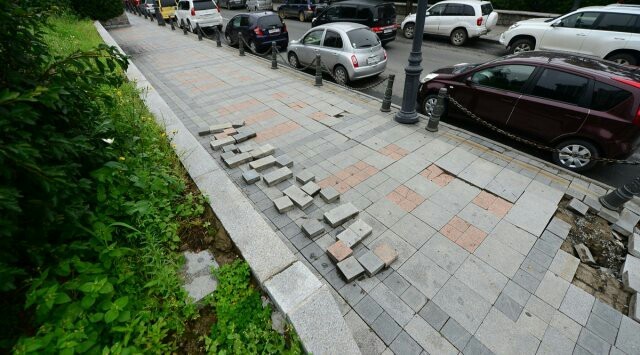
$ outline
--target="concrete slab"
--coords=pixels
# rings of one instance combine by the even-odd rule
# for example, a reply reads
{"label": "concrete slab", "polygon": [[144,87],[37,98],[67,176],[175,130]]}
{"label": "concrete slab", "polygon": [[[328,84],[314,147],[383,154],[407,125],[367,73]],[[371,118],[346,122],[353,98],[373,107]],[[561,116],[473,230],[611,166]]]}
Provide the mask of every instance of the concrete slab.
{"label": "concrete slab", "polygon": [[284,314],[288,315],[306,299],[316,292],[322,287],[322,283],[318,280],[304,264],[298,261],[294,263],[289,267],[269,280],[265,282],[264,286],[271,299]]}

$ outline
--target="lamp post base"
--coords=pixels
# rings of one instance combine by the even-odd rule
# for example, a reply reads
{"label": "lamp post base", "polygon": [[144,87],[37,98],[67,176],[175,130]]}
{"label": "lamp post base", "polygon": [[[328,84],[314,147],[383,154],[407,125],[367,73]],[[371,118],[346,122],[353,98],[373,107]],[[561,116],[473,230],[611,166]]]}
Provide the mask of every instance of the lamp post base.
{"label": "lamp post base", "polygon": [[406,124],[414,124],[419,122],[419,119],[416,111],[410,112],[398,111],[394,117],[395,121],[399,123]]}

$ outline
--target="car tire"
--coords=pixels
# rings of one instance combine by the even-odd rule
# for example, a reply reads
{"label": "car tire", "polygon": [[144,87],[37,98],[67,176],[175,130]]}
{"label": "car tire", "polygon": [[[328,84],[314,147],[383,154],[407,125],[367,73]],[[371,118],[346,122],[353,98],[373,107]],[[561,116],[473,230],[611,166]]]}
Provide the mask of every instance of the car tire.
{"label": "car tire", "polygon": [[637,58],[633,55],[629,53],[617,53],[619,54],[614,54],[607,57],[606,59],[623,65],[630,65],[635,66],[638,62]]}
{"label": "car tire", "polygon": [[300,64],[299,60],[297,56],[294,52],[289,52],[288,57],[288,61],[291,66],[297,69],[300,68]]}
{"label": "car tire", "polygon": [[298,16],[299,21],[301,22],[305,22],[306,18],[305,17],[304,12],[300,12]]}
{"label": "car tire", "polygon": [[285,18],[285,14],[283,10],[279,10],[278,13],[279,17],[284,20]]}
{"label": "car tire", "polygon": [[450,35],[450,42],[455,46],[461,46],[465,44],[468,38],[468,36],[466,30],[462,28],[458,28],[454,30],[453,30]]}
{"label": "car tire", "polygon": [[337,65],[334,69],[333,76],[337,83],[341,85],[347,85],[349,82],[349,78],[347,70],[341,65]]}
{"label": "car tire", "polygon": [[433,111],[437,102],[437,94],[433,93],[435,94],[429,94],[425,97],[423,98],[421,104],[420,102],[420,107],[421,113],[422,113],[429,118],[430,118],[433,113]]}
{"label": "car tire", "polygon": [[403,29],[403,33],[405,37],[406,38],[411,39],[414,37],[415,33],[415,24],[413,23],[407,23]]}
{"label": "car tire", "polygon": [[533,51],[535,48],[535,44],[533,40],[529,39],[518,39],[511,44],[510,49],[510,54],[513,54],[523,52]]}
{"label": "car tire", "polygon": [[[558,165],[575,172],[580,172],[588,170],[594,167],[598,162],[591,159],[583,159],[586,158],[599,158],[599,152],[595,145],[587,141],[579,139],[571,139],[562,142],[554,147],[561,152],[553,152],[553,161]],[[567,154],[570,153],[575,153],[585,158],[575,158]],[[562,152],[568,153],[563,156]]]}

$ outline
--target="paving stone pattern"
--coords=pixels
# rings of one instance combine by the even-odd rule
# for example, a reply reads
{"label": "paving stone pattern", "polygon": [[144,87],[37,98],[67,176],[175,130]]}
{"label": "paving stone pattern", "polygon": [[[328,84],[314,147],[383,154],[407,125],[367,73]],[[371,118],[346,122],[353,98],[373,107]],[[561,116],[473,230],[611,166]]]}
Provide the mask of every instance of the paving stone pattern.
{"label": "paving stone pattern", "polygon": [[[224,169],[296,257],[325,283],[339,305],[363,353],[512,354],[603,352],[640,354],[640,324],[605,305],[571,284],[576,268],[576,259],[558,249],[569,232],[569,225],[553,217],[559,201],[565,193],[578,198],[575,208],[582,212],[586,208],[609,219],[621,233],[632,234],[636,212],[611,213],[597,204],[597,196],[607,190],[495,143],[441,123],[439,133],[425,132],[423,122],[413,127],[393,122],[393,113],[380,113],[378,101],[330,84],[315,88],[311,76],[284,69],[271,70],[268,62],[249,56],[238,58],[236,51],[216,48],[214,44],[160,28],[137,18],[131,18],[132,27],[112,30],[112,34],[184,124],[216,160],[222,153],[249,154],[251,162],[272,155],[260,172],[264,179],[249,185],[244,178],[251,169],[247,161]],[[312,201],[279,213],[273,203],[289,188],[304,185],[292,177],[309,173],[321,191]],[[354,218],[372,227],[367,236],[353,245],[352,254],[337,265],[326,252],[342,232],[358,230]],[[384,245],[397,253],[397,260],[382,270],[373,250]],[[236,134],[228,136],[229,122],[241,122]],[[246,141],[233,139],[246,134]],[[302,231],[303,224],[314,238]],[[176,58],[176,50],[186,55]]]}

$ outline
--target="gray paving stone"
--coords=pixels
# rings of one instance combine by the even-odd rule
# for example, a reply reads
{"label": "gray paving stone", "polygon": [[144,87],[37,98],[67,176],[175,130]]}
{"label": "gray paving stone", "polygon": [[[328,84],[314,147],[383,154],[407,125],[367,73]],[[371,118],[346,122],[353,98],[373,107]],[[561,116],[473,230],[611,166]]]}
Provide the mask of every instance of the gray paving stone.
{"label": "gray paving stone", "polygon": [[550,326],[560,331],[562,334],[573,342],[577,342],[582,328],[582,326],[574,321],[563,313],[557,310],[555,310],[550,323]]}
{"label": "gray paving stone", "polygon": [[358,209],[350,203],[346,203],[332,209],[324,214],[324,219],[330,226],[334,228],[342,224],[359,213]]}
{"label": "gray paving stone", "polygon": [[317,237],[321,235],[325,232],[325,229],[321,222],[315,219],[311,219],[302,224],[302,230],[309,238],[313,238]]}
{"label": "gray paving stone", "polygon": [[542,320],[543,322],[547,323],[551,322],[556,310],[555,308],[536,296],[532,295],[527,302],[524,308],[525,311],[528,312]]}
{"label": "gray paving stone", "polygon": [[447,281],[450,275],[422,253],[414,253],[411,257],[410,256],[398,270],[401,275],[426,296],[429,298],[433,298]]}
{"label": "gray paving stone", "polygon": [[501,220],[487,238],[494,238],[513,249],[524,255],[528,254],[536,241],[537,237],[523,230],[504,220]]}
{"label": "gray paving stone", "polygon": [[376,333],[385,343],[385,344],[390,345],[396,337],[403,329],[384,311],[371,325],[371,329],[373,329]]}
{"label": "gray paving stone", "polygon": [[401,331],[396,338],[392,343],[389,348],[396,354],[416,355],[420,355],[423,351],[422,347],[409,336],[405,331]]}
{"label": "gray paving stone", "polygon": [[372,298],[368,295],[367,295],[354,306],[354,309],[363,320],[368,324],[372,324],[375,320],[383,311],[382,307]]}
{"label": "gray paving stone", "polygon": [[548,324],[538,317],[525,309],[525,311],[521,313],[520,317],[516,323],[516,327],[524,330],[538,339],[542,340]]}
{"label": "gray paving stone", "polygon": [[560,307],[570,285],[569,282],[551,272],[547,272],[537,289],[535,295],[557,309]]}
{"label": "gray paving stone", "polygon": [[244,180],[247,184],[251,184],[255,183],[261,179],[261,178],[260,174],[256,171],[252,169],[245,172],[242,174]]}
{"label": "gray paving stone", "polygon": [[[515,203],[505,217],[506,220],[536,236],[541,235],[557,208],[557,202],[552,202],[532,191],[527,190]],[[538,182],[532,182],[531,185]]]}
{"label": "gray paving stone", "polygon": [[419,315],[436,330],[440,331],[446,322],[449,318],[449,315],[445,312],[432,301],[430,301],[420,310]]}
{"label": "gray paving stone", "polygon": [[568,209],[577,213],[580,215],[585,216],[589,210],[589,206],[588,206],[576,198],[572,198],[568,205],[567,206]]}
{"label": "gray paving stone", "polygon": [[357,259],[364,268],[367,276],[371,277],[378,273],[384,266],[384,262],[371,251],[368,251],[359,257]]}
{"label": "gray paving stone", "polygon": [[[399,206],[385,198],[381,198],[366,209],[366,212],[379,221],[385,226],[389,228],[398,222],[406,213],[406,212],[399,207]],[[414,213],[419,207],[413,210]]]}
{"label": "gray paving stone", "polygon": [[233,153],[237,152],[238,148],[235,144],[231,144],[222,147],[222,152],[225,153],[233,152]]}
{"label": "gray paving stone", "polygon": [[537,353],[537,355],[571,355],[575,347],[575,343],[571,340],[567,338],[558,330],[552,327],[548,327],[546,330],[543,338]]}
{"label": "gray paving stone", "polygon": [[189,283],[184,286],[185,289],[190,298],[192,298],[195,303],[199,301],[216,290],[218,284],[217,280],[210,275],[204,275],[196,277]]}
{"label": "gray paving stone", "polygon": [[628,254],[623,265],[621,269],[622,278],[624,287],[628,290],[634,292],[640,292],[640,259]]}
{"label": "gray paving stone", "polygon": [[562,312],[583,326],[586,324],[595,300],[594,296],[591,295],[574,285],[570,285],[565,297],[559,309]]}
{"label": "gray paving stone", "polygon": [[464,283],[492,304],[495,302],[508,280],[509,279],[481,260],[474,255],[470,255],[455,273],[456,278]]}
{"label": "gray paving stone", "polygon": [[225,129],[232,128],[232,124],[229,122],[224,122],[226,123],[222,123],[209,126],[209,133],[211,134],[222,133]]}
{"label": "gray paving stone", "polygon": [[514,203],[522,194],[532,180],[532,179],[507,169],[502,169],[496,176],[486,187],[487,190],[512,203]]}
{"label": "gray paving stone", "polygon": [[614,344],[618,330],[618,328],[608,323],[598,316],[592,313],[591,313],[586,324],[586,328],[610,344]]}
{"label": "gray paving stone", "polygon": [[637,233],[633,233],[633,235],[629,236],[628,243],[628,253],[635,257],[640,258],[640,234]]}
{"label": "gray paving stone", "polygon": [[593,354],[585,349],[581,346],[576,344],[573,353],[573,355],[593,355]]}
{"label": "gray paving stone", "polygon": [[542,266],[537,263],[531,258],[526,257],[520,268],[537,279],[541,281],[544,277],[548,269]]}
{"label": "gray paving stone", "polygon": [[275,148],[270,144],[266,144],[252,150],[251,153],[252,157],[254,160],[258,159],[274,154],[275,150]]}
{"label": "gray paving stone", "polygon": [[302,184],[305,184],[310,181],[315,181],[315,175],[310,171],[306,169],[304,170],[303,170],[297,174],[296,175],[296,181]]}
{"label": "gray paving stone", "polygon": [[485,188],[495,177],[503,168],[482,158],[478,158],[465,168],[458,176],[458,177],[467,181],[481,188]]}
{"label": "gray paving stone", "polygon": [[245,125],[245,121],[243,120],[239,120],[237,121],[231,122],[232,127],[235,128],[239,128]]}
{"label": "gray paving stone", "polygon": [[359,218],[349,225],[347,228],[357,234],[361,241],[362,240],[368,237],[372,234],[373,230],[372,227],[363,220]]}
{"label": "gray paving stone", "polygon": [[596,299],[593,306],[592,311],[593,313],[609,324],[610,324],[616,328],[619,328],[622,317],[621,313],[610,306],[597,299]]}
{"label": "gray paving stone", "polygon": [[474,336],[473,336],[468,343],[463,352],[464,355],[493,355],[494,353],[485,346]]}
{"label": "gray paving stone", "polygon": [[416,312],[420,311],[424,306],[428,300],[418,289],[413,286],[409,286],[404,292],[401,296],[401,299],[410,307]]}
{"label": "gray paving stone", "polygon": [[428,199],[440,208],[456,214],[463,210],[478,194],[481,190],[459,179],[455,179],[430,197]]}
{"label": "gray paving stone", "polygon": [[318,280],[304,264],[298,261],[280,273],[265,282],[264,286],[272,301],[276,303],[279,309],[287,315],[302,302],[322,287],[322,283]]}
{"label": "gray paving stone", "polygon": [[490,233],[495,227],[501,219],[492,213],[472,203],[470,203],[460,211],[457,215],[472,225],[486,233]]}
{"label": "gray paving stone", "polygon": [[[451,212],[446,209],[441,207],[434,203],[429,200],[426,200],[420,205],[414,209],[411,213],[412,214],[435,229],[438,230],[442,229],[451,219],[455,214]],[[392,202],[388,201],[389,203],[395,206]],[[395,208],[399,209],[398,207]]]}
{"label": "gray paving stone", "polygon": [[341,232],[336,236],[338,240],[343,242],[347,247],[352,248],[356,246],[361,240],[361,239],[353,230],[349,229],[345,229],[345,230]]}
{"label": "gray paving stone", "polygon": [[223,147],[227,145],[234,144],[235,142],[234,138],[230,137],[225,137],[225,138],[217,140],[212,140],[210,143],[211,148],[214,150],[219,150]]}
{"label": "gray paving stone", "polygon": [[[475,336],[492,351],[498,354],[535,354],[539,345],[540,341],[523,329],[519,327],[514,327],[513,322],[493,307],[478,330]],[[509,338],[509,342],[504,340]]]}
{"label": "gray paving stone", "polygon": [[408,306],[390,289],[384,284],[380,282],[369,294],[398,324],[404,327],[410,320],[415,312]]}
{"label": "gray paving stone", "polygon": [[355,311],[349,311],[344,317],[345,320],[350,329],[357,344],[362,354],[380,354],[385,350],[386,346],[382,340],[377,336]]}
{"label": "gray paving stone", "polygon": [[258,171],[264,170],[274,165],[275,163],[275,158],[271,155],[264,157],[249,163],[250,168],[254,169]]}
{"label": "gray paving stone", "polygon": [[623,316],[620,326],[619,332],[617,337],[615,347],[629,354],[640,354],[640,337],[637,335],[640,334],[640,323],[637,322],[629,318],[630,317]]}
{"label": "gray paving stone", "polygon": [[292,177],[292,172],[286,166],[277,170],[268,173],[263,176],[265,183],[270,187],[275,185]]}
{"label": "gray paving stone", "polygon": [[441,334],[452,344],[458,349],[462,351],[466,346],[470,339],[471,339],[472,335],[468,332],[457,322],[452,318],[450,318],[441,330]]}
{"label": "gray paving stone", "polygon": [[450,274],[454,274],[455,272],[467,257],[469,253],[461,247],[439,233],[437,233],[428,240],[420,250],[421,252]]}
{"label": "gray paving stone", "polygon": [[550,246],[554,249],[555,249],[552,256],[555,256],[555,251],[556,251],[560,248],[563,243],[563,239],[557,236],[553,233],[547,230],[545,230],[542,234],[540,238],[540,239],[544,241]]}
{"label": "gray paving stone", "polygon": [[472,162],[478,158],[477,156],[467,151],[461,147],[456,147],[435,162],[441,168],[456,175],[460,174],[463,170],[469,166]]}
{"label": "gray paving stone", "polygon": [[273,201],[275,206],[279,213],[284,213],[293,209],[294,207],[293,202],[287,196],[283,196],[279,198],[278,198]]}
{"label": "gray paving stone", "polygon": [[481,244],[473,254],[509,278],[513,277],[519,268],[525,258],[525,256],[505,245],[496,238],[488,236]]}
{"label": "gray paving stone", "polygon": [[610,210],[606,208],[602,208],[598,214],[598,215],[606,220],[610,223],[616,223],[619,218],[620,218],[620,214],[619,212]]}
{"label": "gray paving stone", "polygon": [[339,289],[339,293],[345,300],[349,305],[354,306],[363,298],[366,294],[362,289],[356,282],[351,282],[346,284],[346,285]]}
{"label": "gray paving stone", "polygon": [[529,292],[534,293],[539,285],[541,281],[536,278],[520,268],[516,273],[512,279],[514,282]]}
{"label": "gray paving stone", "polygon": [[503,290],[502,294],[508,296],[517,303],[523,306],[527,304],[527,302],[531,296],[531,293],[526,290],[510,279],[507,284]]}
{"label": "gray paving stone", "polygon": [[423,246],[437,231],[412,214],[406,214],[395,224],[391,227],[392,231],[414,247],[419,248]]}
{"label": "gray paving stone", "polygon": [[304,192],[311,196],[315,196],[319,192],[321,188],[314,182],[312,181],[310,181],[301,187],[301,188]]}
{"label": "gray paving stone", "polygon": [[229,157],[229,158],[224,160],[225,163],[228,167],[233,168],[237,167],[243,164],[251,161],[251,155],[248,153],[240,153]]}
{"label": "gray paving stone", "polygon": [[251,130],[247,130],[247,131],[240,132],[237,134],[232,136],[234,139],[236,143],[241,143],[246,141],[257,136],[256,132]]}
{"label": "gray paving stone", "polygon": [[313,198],[308,195],[302,190],[298,186],[292,185],[282,192],[291,199],[295,205],[302,209],[305,209],[310,206],[313,202]]}
{"label": "gray paving stone", "polygon": [[392,272],[383,282],[386,286],[394,292],[397,296],[401,296],[406,289],[411,285],[401,276],[396,272]]}
{"label": "gray paving stone", "polygon": [[586,195],[583,200],[584,203],[588,206],[590,211],[595,214],[598,214],[603,208],[603,207],[597,198],[593,197],[589,195]]}
{"label": "gray paving stone", "polygon": [[588,328],[583,328],[577,343],[578,344],[585,349],[588,349],[588,352],[594,355],[605,355],[609,354],[610,349],[610,345],[605,341],[592,332]]}
{"label": "gray paving stone", "polygon": [[425,349],[426,353],[431,354],[454,355],[458,353],[454,346],[449,343],[445,338],[428,324],[422,317],[415,315],[404,329],[419,345]]}
{"label": "gray paving stone", "polygon": [[628,312],[629,317],[638,322],[640,322],[640,298],[638,295],[638,293],[634,293],[631,297],[629,304],[629,314]]}
{"label": "gray paving stone", "polygon": [[553,259],[552,258],[555,253],[551,256],[548,255],[536,248],[532,248],[527,257],[528,258],[545,268],[548,268],[551,264]]}
{"label": "gray paving stone", "polygon": [[355,257],[351,256],[342,261],[337,263],[337,267],[342,273],[347,281],[348,282],[352,282],[356,278],[364,273],[364,269],[356,259]]}
{"label": "gray paving stone", "polygon": [[549,270],[564,279],[570,282],[572,281],[580,262],[580,260],[576,258],[572,255],[562,250],[558,250],[549,268]]}
{"label": "gray paving stone", "polygon": [[637,214],[625,208],[620,215],[620,218],[613,224],[612,228],[617,232],[623,235],[628,237],[632,235],[635,227],[640,220],[640,215]]}
{"label": "gray paving stone", "polygon": [[432,300],[444,311],[453,318],[472,334],[474,334],[491,308],[491,304],[454,276],[449,279],[445,285]]}
{"label": "gray paving stone", "polygon": [[495,303],[494,306],[510,319],[515,322],[517,321],[521,313],[524,308],[524,306],[520,304],[507,295],[503,292],[498,298]]}
{"label": "gray paving stone", "polygon": [[327,203],[331,203],[336,201],[340,198],[340,194],[335,188],[331,187],[325,187],[320,190],[320,195],[325,202]]}
{"label": "gray paving stone", "polygon": [[293,164],[293,160],[286,154],[284,154],[277,157],[276,156],[276,160],[275,165],[279,167],[292,167],[294,163]]}

